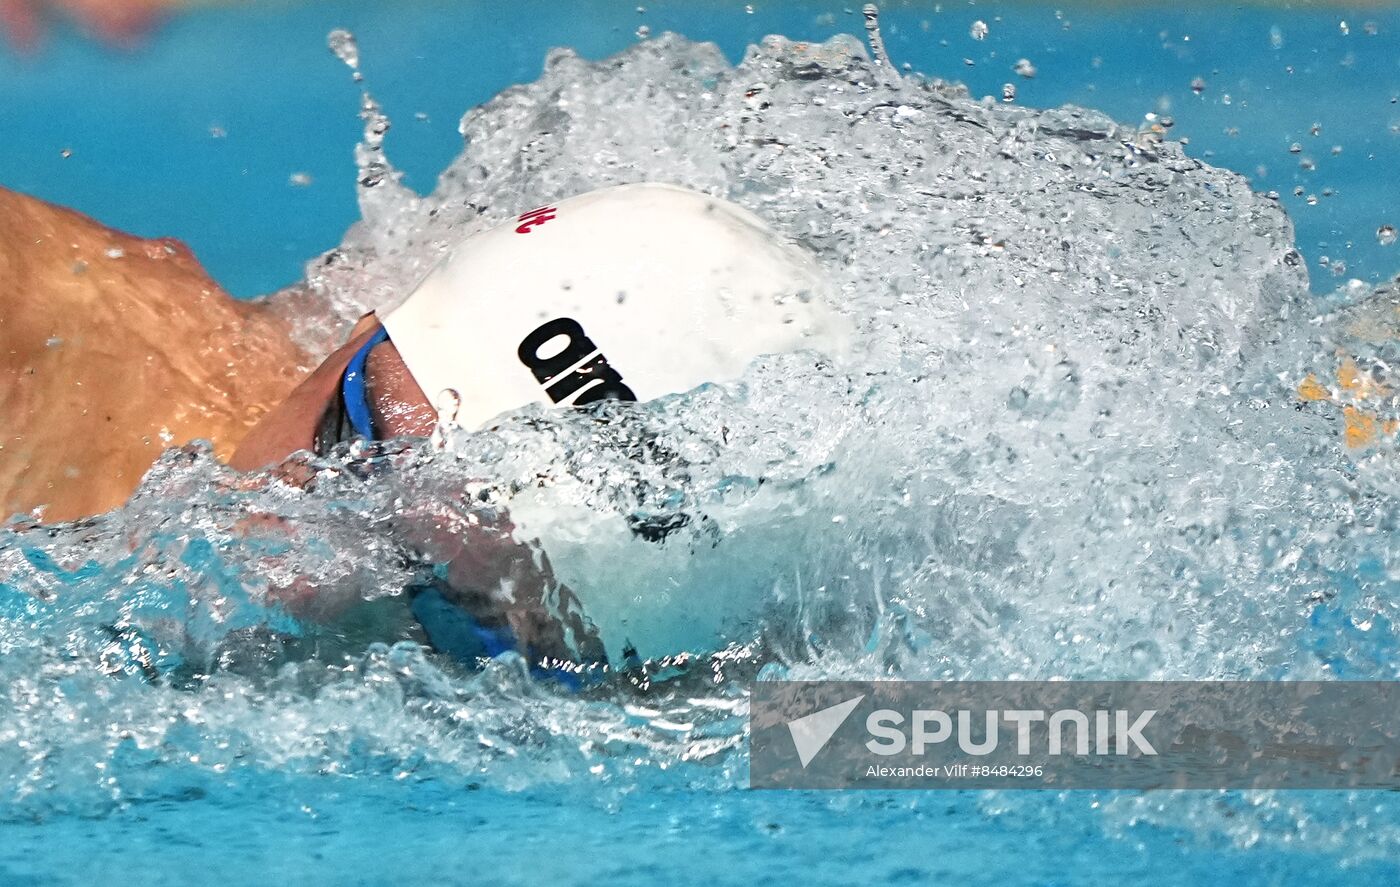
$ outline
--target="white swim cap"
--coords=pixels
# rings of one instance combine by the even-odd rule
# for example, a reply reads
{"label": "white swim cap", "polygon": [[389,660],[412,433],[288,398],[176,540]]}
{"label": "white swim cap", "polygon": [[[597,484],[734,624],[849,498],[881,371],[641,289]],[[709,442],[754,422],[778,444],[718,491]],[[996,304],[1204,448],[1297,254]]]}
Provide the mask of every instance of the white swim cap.
{"label": "white swim cap", "polygon": [[580,405],[607,397],[641,401],[739,377],[755,357],[809,348],[830,355],[845,351],[846,325],[827,307],[829,288],[811,257],[773,232],[757,217],[732,203],[674,186],[641,183],[603,189],[542,207],[464,241],[423,280],[407,300],[380,318],[417,384],[434,404],[448,388],[461,400],[455,421],[464,428],[478,428],[505,411],[533,402]]}

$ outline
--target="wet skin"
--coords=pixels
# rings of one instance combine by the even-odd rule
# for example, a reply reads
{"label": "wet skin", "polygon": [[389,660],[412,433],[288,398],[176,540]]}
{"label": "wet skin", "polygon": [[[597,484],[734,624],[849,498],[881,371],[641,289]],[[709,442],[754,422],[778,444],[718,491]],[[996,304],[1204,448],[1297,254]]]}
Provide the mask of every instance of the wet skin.
{"label": "wet skin", "polygon": [[237,302],[206,274],[187,247],[172,239],[142,239],[112,229],[78,213],[0,188],[0,448],[0,521],[16,513],[35,512],[45,521],[69,520],[102,512],[124,503],[154,460],[167,447],[202,439],[211,441],[218,455],[228,459],[248,432],[305,377],[314,359],[291,342],[289,326],[270,303]]}

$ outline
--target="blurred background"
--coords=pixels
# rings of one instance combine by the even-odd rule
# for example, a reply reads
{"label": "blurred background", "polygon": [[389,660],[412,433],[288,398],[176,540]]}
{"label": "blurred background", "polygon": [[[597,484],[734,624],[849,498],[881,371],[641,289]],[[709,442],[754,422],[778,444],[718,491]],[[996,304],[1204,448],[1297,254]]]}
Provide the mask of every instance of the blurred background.
{"label": "blurred background", "polygon": [[[240,297],[272,291],[299,279],[304,263],[334,245],[357,216],[353,148],[360,135],[358,88],[325,46],[328,31],[343,26],[358,37],[366,83],[394,122],[386,149],[410,186],[425,194],[460,147],[460,115],[508,86],[537,78],[547,48],[565,44],[596,60],[666,30],[717,43],[732,61],[767,33],[818,41],[839,32],[864,33],[860,3],[811,0],[513,0],[506,4],[463,0],[321,0],[175,5],[178,0],[0,0],[5,37],[0,57],[0,184],[79,209],[117,227],[148,236],[171,235],[187,241],[218,280]],[[1187,139],[1191,155],[1245,174],[1260,191],[1276,191],[1292,216],[1318,292],[1330,292],[1350,277],[1377,283],[1400,272],[1400,246],[1390,243],[1400,222],[1400,8],[1393,4],[1065,3],[888,0],[881,5],[884,35],[894,64],[934,77],[965,82],[973,93],[1036,107],[1073,103],[1099,108],[1125,124],[1166,127],[1169,137]]]}

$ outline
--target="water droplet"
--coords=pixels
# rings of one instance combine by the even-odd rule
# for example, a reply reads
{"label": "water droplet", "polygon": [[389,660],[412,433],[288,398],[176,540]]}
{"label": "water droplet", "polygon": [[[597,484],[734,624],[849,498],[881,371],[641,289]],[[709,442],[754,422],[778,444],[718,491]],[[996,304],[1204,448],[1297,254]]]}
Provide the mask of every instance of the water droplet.
{"label": "water droplet", "polygon": [[637,28],[636,33],[637,39],[644,40],[650,36],[651,30],[648,25],[643,24]]}
{"label": "water droplet", "polygon": [[1007,83],[1002,86],[1002,101],[1009,103],[1015,101],[1017,92],[1015,84]]}
{"label": "water droplet", "polygon": [[362,78],[359,68],[360,59],[357,41],[352,33],[344,29],[334,29],[329,34],[327,40],[329,49],[352,70],[355,81],[359,82]]}
{"label": "water droplet", "polygon": [[1280,28],[1276,25],[1270,28],[1270,44],[1273,49],[1281,49],[1284,45],[1284,37]]}
{"label": "water droplet", "polygon": [[1363,26],[1363,31],[1369,36],[1376,36],[1379,32],[1379,25],[1374,21],[1366,21]]}
{"label": "water droplet", "polygon": [[1190,86],[1191,90],[1198,95],[1202,94],[1205,90],[1207,84],[1203,77],[1197,76],[1191,81]]}
{"label": "water droplet", "polygon": [[70,158],[73,152],[71,148],[65,148],[60,151],[60,156],[65,159]]}
{"label": "water droplet", "polygon": [[1342,35],[1349,35],[1350,31],[1350,28],[1348,24],[1345,20],[1339,21],[1339,30]]}
{"label": "water droplet", "polygon": [[211,124],[208,129],[209,134],[211,138],[220,139],[225,138],[227,134],[226,131],[223,127],[216,124]]}
{"label": "water droplet", "polygon": [[117,259],[123,258],[125,255],[125,249],[118,247],[112,247],[105,250],[104,253],[108,258]]}
{"label": "water droplet", "polygon": [[1316,122],[1311,125],[1310,130],[1310,134],[1315,137],[1320,135],[1322,129],[1322,125]]}
{"label": "water droplet", "polygon": [[1031,61],[1025,58],[1021,58],[1015,63],[1014,72],[1024,78],[1031,79],[1037,76],[1037,69]]}
{"label": "water droplet", "polygon": [[1391,225],[1387,224],[1379,227],[1376,233],[1377,239],[1380,244],[1384,246],[1389,246],[1397,243],[1397,229]]}
{"label": "water droplet", "polygon": [[750,14],[751,15],[755,13],[754,5],[750,4],[745,6],[745,10],[746,14]]}
{"label": "water droplet", "polygon": [[1300,154],[1302,150],[1302,145],[1296,142],[1291,144],[1289,148],[1289,152],[1293,154]]}
{"label": "water droplet", "polygon": [[981,41],[986,38],[989,32],[989,27],[983,20],[977,20],[972,23],[969,33],[972,39]]}
{"label": "water droplet", "polygon": [[435,401],[436,421],[430,440],[434,449],[440,451],[445,448],[451,432],[456,426],[456,420],[461,404],[461,397],[455,389],[448,388],[442,390]]}

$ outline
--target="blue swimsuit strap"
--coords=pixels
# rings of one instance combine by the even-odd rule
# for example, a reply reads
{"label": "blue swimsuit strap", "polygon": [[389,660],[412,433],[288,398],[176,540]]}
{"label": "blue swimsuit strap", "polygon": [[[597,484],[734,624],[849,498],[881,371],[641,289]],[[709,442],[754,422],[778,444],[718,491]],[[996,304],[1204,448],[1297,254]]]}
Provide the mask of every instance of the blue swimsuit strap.
{"label": "blue swimsuit strap", "polygon": [[342,380],[341,390],[347,418],[356,433],[370,441],[376,440],[376,435],[365,382],[365,365],[369,352],[377,345],[388,340],[388,332],[381,326],[378,331],[355,353],[348,364]]}

